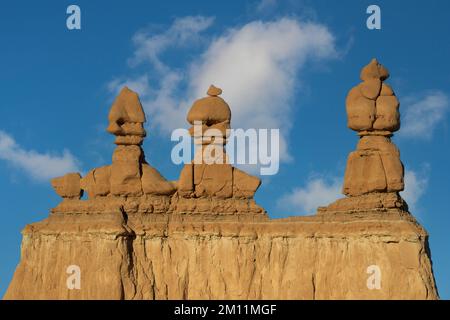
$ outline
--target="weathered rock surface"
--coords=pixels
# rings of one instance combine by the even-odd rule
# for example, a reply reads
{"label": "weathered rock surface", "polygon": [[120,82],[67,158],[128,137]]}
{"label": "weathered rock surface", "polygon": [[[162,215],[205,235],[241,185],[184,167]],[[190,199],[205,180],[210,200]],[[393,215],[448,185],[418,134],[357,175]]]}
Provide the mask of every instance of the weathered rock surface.
{"label": "weathered rock surface", "polygon": [[[324,216],[302,217],[274,220],[259,216],[232,216],[129,213],[126,218],[120,211],[108,213],[81,213],[73,214],[53,213],[47,220],[27,226],[23,232],[22,259],[4,298],[9,299],[437,299],[437,295],[429,255],[426,233],[407,212],[396,210],[389,212],[367,212],[356,215],[329,212]],[[66,285],[68,265],[79,265],[81,272],[81,290],[69,290]],[[372,265],[380,266],[381,273],[381,290],[370,290],[367,286],[367,268]]]}
{"label": "weathered rock surface", "polygon": [[[349,196],[317,210],[316,216],[270,219],[263,208],[252,199],[262,181],[224,162],[208,164],[203,157],[183,167],[178,181],[168,181],[146,161],[141,145],[145,136],[143,125],[145,117],[137,95],[127,88],[123,89],[111,108],[108,131],[116,136],[112,164],[91,170],[85,177],[72,173],[52,180],[52,185],[62,199],[47,219],[26,226],[22,233],[21,259],[4,299],[437,299],[438,295],[433,275],[427,234],[408,211],[408,206],[398,193],[403,187],[403,170],[398,149],[389,139],[395,125],[395,114],[384,111],[399,108],[396,101],[382,101],[380,111],[377,100],[393,96],[392,90],[382,82],[389,76],[387,70],[375,61],[362,70],[361,77],[365,84],[353,88],[347,100],[349,120],[361,136],[357,150],[350,155],[344,185],[344,193]],[[223,151],[231,118],[231,110],[219,96],[222,90],[211,85],[207,97],[195,102],[188,116],[189,123],[200,122],[200,133],[191,133],[200,151],[215,145]],[[69,287],[70,270],[78,268],[79,287]],[[218,129],[221,140],[205,140],[208,129]],[[375,265],[378,271],[375,288],[373,274],[369,274]],[[380,118],[380,130],[373,129]],[[89,199],[80,199],[84,190]],[[215,154],[211,156],[227,158],[225,154]]]}
{"label": "weathered rock surface", "polygon": [[138,95],[128,88],[124,87],[112,105],[108,117],[109,123],[107,131],[116,136],[115,142],[117,146],[114,151],[111,165],[93,169],[77,184],[73,182],[66,182],[68,176],[52,179],[58,186],[57,193],[64,197],[60,190],[64,190],[78,186],[80,194],[86,190],[89,198],[93,199],[110,195],[121,197],[149,195],[171,195],[175,193],[176,186],[162,177],[158,171],[146,162],[144,153],[141,147],[142,142],[146,135],[143,125],[146,120]]}
{"label": "weathered rock surface", "polygon": [[226,130],[230,128],[231,115],[231,111],[228,105],[222,98],[218,97],[222,92],[222,90],[212,85],[207,92],[207,97],[196,100],[189,111],[187,116],[187,120],[192,126],[189,131],[198,147],[192,162],[185,165],[181,172],[178,185],[178,194],[186,198],[193,198],[212,197],[220,199],[230,199],[237,198],[252,199],[261,182],[259,178],[250,175],[230,165],[224,148],[228,134]]}
{"label": "weathered rock surface", "polygon": [[390,138],[394,132],[400,129],[399,102],[390,86],[383,82],[389,77],[389,72],[374,58],[361,72],[361,78],[363,82],[350,90],[346,100],[346,108],[349,128],[358,132],[360,138],[356,150],[349,155],[344,180],[343,193],[348,196],[358,196],[375,192],[398,192],[404,190],[404,169],[400,157],[400,153],[396,146],[392,143]]}
{"label": "weathered rock surface", "polygon": [[63,198],[75,199],[79,199],[83,195],[83,191],[82,191],[80,186],[81,176],[79,173],[69,173],[63,176],[55,178],[51,180],[51,184],[57,194]]}
{"label": "weathered rock surface", "polygon": [[358,131],[388,131],[393,132],[398,130],[400,126],[399,103],[391,87],[383,82],[389,77],[389,73],[385,67],[378,63],[377,59],[373,59],[369,64],[362,69],[360,78],[364,81],[350,90],[346,100],[346,107],[348,118],[348,127],[353,130]]}

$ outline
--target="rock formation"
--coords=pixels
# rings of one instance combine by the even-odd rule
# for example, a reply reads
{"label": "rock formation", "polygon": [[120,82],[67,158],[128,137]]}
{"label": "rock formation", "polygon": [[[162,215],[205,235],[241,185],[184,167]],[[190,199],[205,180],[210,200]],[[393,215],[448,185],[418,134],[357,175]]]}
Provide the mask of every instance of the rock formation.
{"label": "rock formation", "polygon": [[[83,212],[102,211],[111,204],[122,210],[122,202],[134,201],[141,211],[146,213],[167,211],[170,203],[170,198],[176,191],[176,183],[168,181],[154,168],[146,162],[144,153],[141,147],[146,132],[143,126],[146,120],[145,115],[137,94],[126,87],[122,90],[112,105],[108,118],[109,122],[107,131],[115,136],[115,142],[117,146],[112,157],[112,165],[95,168],[88,172],[84,178],[77,173],[70,173],[64,176],[52,180],[52,185],[57,193],[65,200],[52,211],[56,213],[85,211]],[[88,196],[88,201],[79,201],[84,191]]]}
{"label": "rock formation", "polygon": [[81,187],[88,192],[90,198],[103,197],[111,194],[117,196],[165,195],[169,196],[175,192],[175,186],[162,177],[157,170],[156,170],[145,161],[145,157],[141,145],[146,134],[143,125],[146,121],[144,112],[141,105],[137,94],[126,87],[122,89],[112,106],[109,115],[109,124],[107,131],[116,136],[115,143],[117,146],[113,154],[112,161],[112,165],[94,169],[89,172],[86,177],[81,180]]}
{"label": "rock formation", "polygon": [[[357,132],[360,137],[356,151],[349,154],[344,180],[343,193],[350,198],[339,200],[328,208],[332,210],[356,211],[374,207],[389,208],[403,208],[407,210],[406,204],[398,193],[404,189],[404,170],[399,151],[391,139],[392,133],[400,129],[399,102],[390,86],[384,82],[389,76],[388,70],[374,59],[361,70],[360,78],[363,82],[351,89],[346,100],[346,108],[349,128]],[[322,212],[327,210],[322,208]]]}
{"label": "rock formation", "polygon": [[[255,203],[253,196],[261,181],[230,165],[224,150],[231,119],[230,107],[219,97],[221,89],[211,86],[206,97],[195,101],[186,118],[194,127],[189,131],[198,147],[193,162],[184,165],[177,182],[168,181],[146,162],[141,145],[146,134],[143,125],[146,119],[137,95],[125,87],[110,109],[108,131],[116,136],[112,164],[92,170],[83,177],[74,172],[52,180],[52,185],[62,199],[47,219],[24,228],[20,262],[4,298],[9,299],[437,299],[438,295],[433,276],[427,234],[407,210],[407,206],[398,194],[403,187],[403,170],[397,149],[390,140],[390,134],[399,128],[398,103],[391,89],[385,83],[388,72],[374,60],[363,71],[361,77],[365,81],[350,92],[347,105],[350,127],[361,135],[357,150],[349,156],[344,192],[348,197],[318,210],[317,216],[270,219],[264,210]],[[371,271],[375,266],[378,285],[373,285]],[[75,275],[79,286],[69,285]],[[80,199],[85,190],[89,199]]]}
{"label": "rock formation", "polygon": [[207,97],[195,101],[188,113],[187,120],[192,126],[189,131],[197,148],[193,161],[183,167],[178,182],[178,190],[179,202],[190,204],[195,208],[199,199],[215,199],[215,208],[220,201],[220,206],[215,210],[212,205],[206,212],[223,214],[231,208],[233,213],[246,213],[265,214],[264,210],[256,205],[252,199],[261,182],[259,178],[250,175],[230,165],[224,148],[230,127],[231,111],[227,103],[218,96],[222,93],[221,89],[211,86],[207,92]]}

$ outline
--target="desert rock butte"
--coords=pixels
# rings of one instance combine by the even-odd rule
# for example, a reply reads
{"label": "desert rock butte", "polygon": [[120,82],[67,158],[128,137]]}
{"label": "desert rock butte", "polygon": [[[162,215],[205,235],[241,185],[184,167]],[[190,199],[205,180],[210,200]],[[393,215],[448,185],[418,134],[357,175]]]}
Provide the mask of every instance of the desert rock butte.
{"label": "desert rock butte", "polygon": [[[356,131],[359,137],[356,150],[349,154],[343,188],[344,198],[318,210],[316,215],[273,219],[252,199],[262,181],[228,164],[224,147],[231,121],[231,107],[220,97],[222,90],[213,86],[208,89],[207,96],[194,102],[187,115],[190,125],[200,121],[202,129],[198,137],[192,128],[190,132],[200,152],[210,144],[217,144],[221,151],[214,157],[223,157],[223,164],[207,164],[196,153],[192,162],[183,166],[178,181],[167,181],[146,159],[141,146],[146,135],[144,125],[146,118],[137,94],[124,87],[111,107],[107,131],[115,136],[115,148],[110,165],[92,169],[83,177],[78,173],[70,173],[52,180],[52,186],[62,200],[43,221],[27,225],[22,232],[21,260],[5,295],[4,299],[439,299],[433,273],[427,234],[410,213],[406,203],[398,193],[404,189],[404,171],[398,148],[391,142],[391,135],[400,128],[399,103],[392,88],[384,82],[389,78],[389,71],[374,59],[361,72],[361,83],[349,91],[346,103],[349,128]],[[70,266],[78,266],[80,271],[79,288],[69,288],[67,271]],[[211,127],[223,133],[223,140],[204,142],[201,135]],[[88,199],[81,199],[85,191]]]}

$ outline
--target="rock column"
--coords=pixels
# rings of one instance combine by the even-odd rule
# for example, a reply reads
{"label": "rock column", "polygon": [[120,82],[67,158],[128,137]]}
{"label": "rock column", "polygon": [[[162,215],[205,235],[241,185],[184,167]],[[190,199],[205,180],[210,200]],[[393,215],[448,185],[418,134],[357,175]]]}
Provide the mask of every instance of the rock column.
{"label": "rock column", "polygon": [[187,115],[187,120],[192,126],[189,131],[197,146],[197,150],[192,163],[185,165],[181,172],[178,187],[178,194],[185,198],[213,198],[228,199],[232,198],[251,199],[261,183],[259,178],[250,175],[232,166],[229,162],[224,148],[229,133],[231,117],[231,110],[227,103],[219,96],[222,92],[221,89],[211,85],[207,92],[207,97],[202,98],[195,101]]}
{"label": "rock column", "polygon": [[371,193],[390,192],[398,192],[404,190],[404,170],[400,158],[399,150],[391,140],[392,133],[400,129],[399,102],[391,87],[384,82],[389,76],[389,71],[374,59],[362,69],[360,78],[363,82],[351,89],[347,97],[346,106],[349,128],[357,132],[360,137],[356,150],[349,155],[344,180],[343,193],[348,196],[357,196]]}

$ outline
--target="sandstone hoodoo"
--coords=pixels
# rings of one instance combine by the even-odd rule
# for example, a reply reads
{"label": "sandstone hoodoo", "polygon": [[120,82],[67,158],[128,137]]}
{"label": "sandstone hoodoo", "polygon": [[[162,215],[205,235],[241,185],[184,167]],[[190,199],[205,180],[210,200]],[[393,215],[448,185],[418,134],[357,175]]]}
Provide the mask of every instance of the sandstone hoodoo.
{"label": "sandstone hoodoo", "polygon": [[388,71],[374,59],[361,72],[362,83],[352,89],[348,95],[346,105],[347,103],[348,126],[359,133],[361,138],[358,144],[357,151],[350,154],[344,184],[344,194],[351,196],[366,194],[372,192],[398,192],[404,189],[403,174],[403,167],[398,149],[390,140],[391,135],[400,128],[399,102],[390,86],[384,82],[389,76]]}
{"label": "sandstone hoodoo", "polygon": [[[187,116],[187,120],[192,126],[189,130],[197,147],[192,163],[185,165],[180,174],[178,185],[178,194],[181,198],[178,203],[178,209],[182,202],[184,210],[195,211],[199,198],[203,198],[205,205],[211,204],[208,212],[223,214],[228,213],[242,213],[265,214],[264,210],[254,203],[253,197],[261,182],[259,178],[252,176],[234,167],[229,162],[225,150],[227,135],[231,120],[231,110],[227,103],[219,96],[222,90],[211,85],[207,92],[208,96],[194,102]],[[215,199],[214,203],[204,199]],[[188,199],[197,199],[192,202]],[[215,134],[209,135],[210,131]]]}
{"label": "sandstone hoodoo", "polygon": [[108,118],[109,122],[107,131],[115,136],[115,144],[117,145],[112,157],[112,164],[91,170],[83,178],[77,173],[70,173],[63,177],[53,179],[52,184],[58,194],[64,198],[77,199],[86,191],[88,197],[88,201],[69,202],[64,200],[59,207],[55,208],[53,212],[76,210],[82,206],[101,207],[112,198],[119,202],[126,198],[134,197],[142,203],[141,210],[150,210],[155,207],[150,203],[159,197],[158,204],[164,196],[167,204],[169,203],[169,198],[176,190],[175,183],[169,182],[154,168],[146,162],[144,153],[141,146],[146,134],[143,124],[147,121],[137,94],[126,87],[122,90],[112,105]]}
{"label": "sandstone hoodoo", "polygon": [[[116,137],[112,164],[90,170],[84,177],[77,173],[70,173],[52,180],[51,184],[62,200],[51,212],[47,219],[26,226],[22,232],[21,260],[5,295],[4,299],[438,299],[428,247],[428,235],[409,212],[399,193],[403,188],[403,168],[398,150],[389,138],[400,126],[397,100],[392,89],[385,82],[390,73],[374,59],[361,73],[362,83],[351,90],[347,99],[348,126],[360,134],[357,150],[351,153],[348,160],[343,191],[346,197],[318,210],[315,216],[299,216],[282,219],[270,219],[265,210],[256,204],[254,196],[262,181],[229,164],[225,150],[231,119],[231,107],[220,97],[222,90],[213,86],[208,89],[207,96],[194,102],[187,116],[191,135],[198,149],[191,162],[183,166],[178,181],[168,181],[145,160],[142,144],[146,135],[144,124],[146,120],[138,95],[124,87],[111,107],[107,131]],[[88,199],[81,199],[85,191]],[[70,284],[75,277],[77,285]]]}
{"label": "sandstone hoodoo", "polygon": [[363,82],[351,89],[346,100],[346,108],[349,128],[357,132],[360,138],[356,150],[349,155],[344,180],[343,193],[349,197],[338,201],[328,207],[332,210],[366,210],[366,206],[361,206],[361,202],[371,202],[369,206],[374,206],[387,209],[392,208],[403,208],[407,210],[405,203],[398,193],[404,189],[404,168],[400,158],[400,151],[390,139],[394,132],[400,129],[400,119],[399,108],[400,104],[391,87],[384,82],[389,78],[389,71],[374,58],[369,64],[362,69],[360,77]]}

